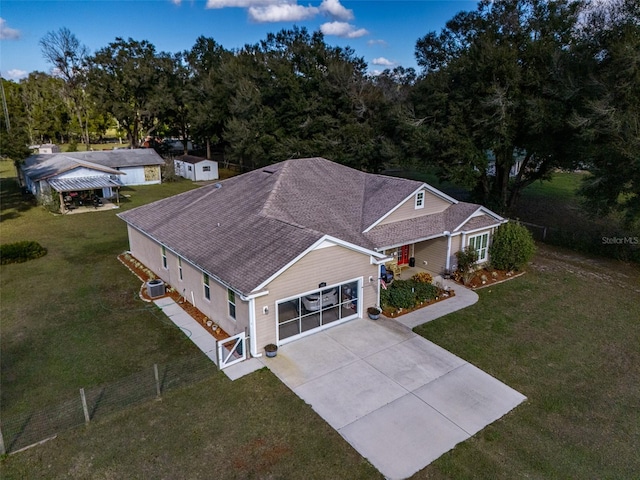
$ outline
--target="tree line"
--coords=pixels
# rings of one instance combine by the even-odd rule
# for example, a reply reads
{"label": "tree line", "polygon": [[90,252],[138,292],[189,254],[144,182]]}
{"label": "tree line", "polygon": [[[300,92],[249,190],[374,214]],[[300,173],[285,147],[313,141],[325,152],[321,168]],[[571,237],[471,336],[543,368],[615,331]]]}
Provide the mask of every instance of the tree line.
{"label": "tree line", "polygon": [[135,149],[145,137],[177,137],[203,145],[209,158],[213,149],[223,151],[228,159],[250,169],[296,157],[321,156],[365,171],[378,172],[390,167],[435,168],[441,177],[471,190],[475,199],[503,213],[515,205],[524,187],[547,178],[558,168],[590,170],[581,191],[593,213],[623,212],[631,223],[640,218],[640,4],[634,0],[599,2],[564,0],[481,0],[475,10],[457,13],[440,32],[429,32],[416,41],[415,53],[420,71],[398,67],[373,76],[367,73],[366,63],[352,49],[327,45],[322,34],[296,27],[269,34],[262,42],[229,51],[212,38],[201,36],[190,50],[176,53],[158,52],[151,42],[120,38],[91,54],[67,28],[48,33],[40,42],[44,57],[52,67],[52,74],[34,72],[19,82],[2,80],[8,115],[2,118],[2,154],[22,158],[25,145],[45,140],[89,143],[104,136],[108,128],[115,126]]}

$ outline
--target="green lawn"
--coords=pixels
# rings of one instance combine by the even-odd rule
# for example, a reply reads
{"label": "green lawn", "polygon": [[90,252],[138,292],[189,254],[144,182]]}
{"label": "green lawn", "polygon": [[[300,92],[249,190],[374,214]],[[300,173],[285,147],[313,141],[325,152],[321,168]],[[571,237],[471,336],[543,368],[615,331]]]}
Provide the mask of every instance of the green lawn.
{"label": "green lawn", "polygon": [[[417,329],[419,333],[488,372],[529,397],[526,402],[417,474],[414,478],[634,478],[639,470],[640,414],[637,389],[640,384],[640,267],[619,262],[592,258],[542,246],[526,276],[480,291],[480,303]],[[0,241],[36,240],[50,250],[47,256],[27,263],[0,266],[2,418],[56,404],[59,399],[77,395],[78,389],[109,383],[160,363],[169,363],[198,353],[196,348],[154,308],[135,298],[140,283],[116,261],[116,255],[127,248],[126,228],[113,211],[57,216],[24,202],[10,179],[11,167],[2,162]],[[234,382],[218,371],[197,384],[167,392],[161,401],[149,401],[93,421],[89,426],[61,432],[55,440],[3,459],[0,468],[1,478],[155,478],[286,479],[295,478],[358,479],[382,477],[304,403],[265,369]],[[128,190],[124,209],[192,188],[191,182],[180,182]]]}
{"label": "green lawn", "polygon": [[543,247],[528,272],[518,279],[479,291],[480,299],[476,305],[418,328],[418,333],[469,361],[527,396],[528,400],[501,420],[491,425],[420,473],[415,478],[484,478],[501,479],[524,478],[636,478],[640,468],[640,411],[638,407],[640,372],[640,268],[619,262],[593,259],[550,247]]}
{"label": "green lawn", "polygon": [[55,215],[24,200],[13,178],[13,165],[9,162],[0,162],[1,216],[0,240],[3,244],[24,240],[35,240],[48,249],[48,254],[39,259],[19,264],[3,265],[0,269],[0,305],[2,366],[1,413],[8,414],[43,407],[80,388],[111,381],[146,367],[194,352],[194,347],[178,331],[162,321],[160,311],[137,299],[140,282],[117,261],[116,256],[128,248],[126,225],[115,216],[119,211],[192,188],[192,182],[186,181],[154,186],[121,189],[128,197],[123,199],[121,210],[108,210],[72,215]]}

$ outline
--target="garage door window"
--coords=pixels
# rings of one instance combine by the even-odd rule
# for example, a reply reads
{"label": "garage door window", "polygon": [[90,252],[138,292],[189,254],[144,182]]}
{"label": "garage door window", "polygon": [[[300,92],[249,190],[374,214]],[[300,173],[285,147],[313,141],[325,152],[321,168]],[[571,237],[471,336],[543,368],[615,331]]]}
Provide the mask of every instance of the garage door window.
{"label": "garage door window", "polygon": [[359,281],[351,281],[346,283],[323,288],[294,298],[278,302],[278,338],[282,340],[297,336],[329,325],[335,322],[357,317],[358,305]]}

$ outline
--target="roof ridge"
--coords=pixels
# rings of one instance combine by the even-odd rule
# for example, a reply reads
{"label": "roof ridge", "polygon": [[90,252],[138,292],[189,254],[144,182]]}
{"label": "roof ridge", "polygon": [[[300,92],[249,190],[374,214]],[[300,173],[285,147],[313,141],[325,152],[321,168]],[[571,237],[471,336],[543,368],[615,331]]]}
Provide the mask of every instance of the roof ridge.
{"label": "roof ridge", "polygon": [[[275,202],[275,197],[283,180],[284,172],[288,167],[290,160],[284,160],[286,161],[280,162],[281,166],[279,170],[269,173],[271,175],[277,174],[278,176],[272,189],[264,203],[263,206],[258,214],[261,216],[277,219],[279,219],[270,212]],[[261,168],[254,171],[264,173],[264,169],[269,166],[266,166]]]}

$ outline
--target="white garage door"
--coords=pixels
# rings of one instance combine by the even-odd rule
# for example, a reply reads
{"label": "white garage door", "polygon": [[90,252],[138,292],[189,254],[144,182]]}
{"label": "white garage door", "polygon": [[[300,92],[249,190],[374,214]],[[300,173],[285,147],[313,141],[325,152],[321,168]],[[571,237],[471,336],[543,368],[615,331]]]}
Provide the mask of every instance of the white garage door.
{"label": "white garage door", "polygon": [[340,284],[328,286],[290,298],[277,301],[278,343],[280,344],[340,323],[360,316],[360,306],[359,297],[361,289],[361,278]]}

